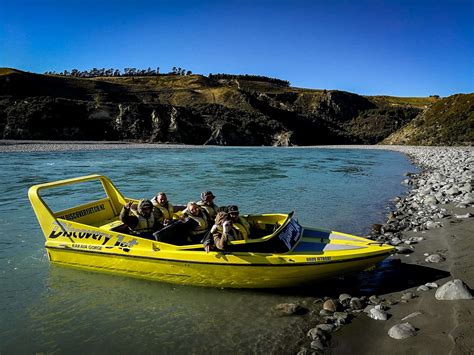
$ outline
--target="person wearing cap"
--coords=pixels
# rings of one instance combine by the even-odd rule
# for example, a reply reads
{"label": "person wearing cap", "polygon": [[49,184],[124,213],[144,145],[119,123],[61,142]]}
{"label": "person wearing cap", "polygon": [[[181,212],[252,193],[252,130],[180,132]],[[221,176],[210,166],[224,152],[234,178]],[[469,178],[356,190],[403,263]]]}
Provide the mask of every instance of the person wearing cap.
{"label": "person wearing cap", "polygon": [[239,211],[238,206],[235,205],[231,205],[227,207],[227,212],[229,215],[232,222],[233,227],[236,229],[239,234],[241,239],[247,240],[250,234],[250,225],[247,220],[246,220],[241,216],[239,215]]}
{"label": "person wearing cap", "polygon": [[164,225],[168,225],[171,221],[175,212],[175,207],[168,201],[167,196],[165,192],[158,192],[151,200],[152,203],[155,208],[161,211],[162,217],[161,223]]}
{"label": "person wearing cap", "polygon": [[160,222],[162,215],[161,210],[154,208],[151,200],[142,199],[136,204],[130,201],[124,205],[120,213],[120,220],[130,228],[132,234],[142,237],[153,239],[153,232],[154,232],[163,227]]}
{"label": "person wearing cap", "polygon": [[211,191],[206,191],[201,193],[201,201],[197,202],[198,206],[206,210],[211,220],[214,221],[216,217],[218,211],[218,207],[214,202],[215,197]]}

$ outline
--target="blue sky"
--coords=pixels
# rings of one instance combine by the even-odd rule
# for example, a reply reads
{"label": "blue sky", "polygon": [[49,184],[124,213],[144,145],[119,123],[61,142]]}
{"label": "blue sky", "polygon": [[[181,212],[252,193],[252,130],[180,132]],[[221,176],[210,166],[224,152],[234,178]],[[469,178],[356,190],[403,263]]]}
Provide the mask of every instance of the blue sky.
{"label": "blue sky", "polygon": [[139,68],[160,67],[162,72],[170,71],[174,65],[199,74],[226,73],[264,75],[289,80],[293,86],[311,88],[344,90],[366,95],[423,96],[474,92],[474,0],[351,1],[347,0],[283,1],[174,1],[46,0],[42,1],[0,0],[0,67],[11,67],[39,73],[52,70],[59,71],[77,69],[134,67]]}

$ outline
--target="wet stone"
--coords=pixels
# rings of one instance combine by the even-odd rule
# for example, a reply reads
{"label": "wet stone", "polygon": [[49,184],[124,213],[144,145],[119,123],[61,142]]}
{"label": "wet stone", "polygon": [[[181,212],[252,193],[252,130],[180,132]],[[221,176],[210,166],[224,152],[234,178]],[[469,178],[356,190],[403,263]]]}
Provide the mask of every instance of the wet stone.
{"label": "wet stone", "polygon": [[381,301],[381,299],[375,295],[373,295],[369,297],[369,300],[371,304],[379,304]]}
{"label": "wet stone", "polygon": [[432,196],[428,196],[422,201],[426,204],[431,205],[437,204],[438,202],[436,198],[437,197]]}
{"label": "wet stone", "polygon": [[330,299],[329,299],[325,301],[323,305],[323,309],[331,312],[335,312],[337,309],[337,304],[334,300]]}
{"label": "wet stone", "polygon": [[[396,246],[395,251],[399,254],[408,254],[413,253],[413,249],[409,247],[401,246]],[[409,241],[405,241],[405,243],[410,243]]]}
{"label": "wet stone", "polygon": [[422,285],[418,287],[417,290],[418,291],[427,291],[431,289],[429,287],[425,285]]}
{"label": "wet stone", "polygon": [[373,305],[367,305],[363,310],[363,312],[369,314],[371,310],[375,308],[375,306]]}
{"label": "wet stone", "polygon": [[316,327],[311,329],[307,332],[307,336],[311,338],[313,340],[319,339],[325,342],[329,339],[329,333],[319,328]]}
{"label": "wet stone", "polygon": [[416,330],[410,323],[406,322],[406,323],[399,324],[392,326],[388,332],[388,335],[392,338],[400,340],[400,339],[404,339],[416,335]]}
{"label": "wet stone", "polygon": [[388,314],[384,311],[373,308],[374,309],[371,309],[368,315],[371,318],[377,320],[382,320],[384,321],[388,319]]}
{"label": "wet stone", "polygon": [[460,192],[456,187],[452,187],[446,191],[447,194],[453,196],[459,194]]}
{"label": "wet stone", "polygon": [[320,351],[324,350],[325,347],[321,340],[317,339],[316,339],[311,342],[311,348],[316,350],[320,350]]}
{"label": "wet stone", "polygon": [[432,263],[438,263],[446,260],[445,259],[445,258],[438,254],[432,254],[425,258],[426,263],[427,262]]}
{"label": "wet stone", "polygon": [[374,309],[379,310],[380,310],[384,311],[389,309],[389,306],[386,304],[382,302],[379,304],[374,306]]}
{"label": "wet stone", "polygon": [[333,312],[325,309],[321,309],[323,310],[320,310],[319,314],[324,317],[328,316],[332,316]]}
{"label": "wet stone", "polygon": [[410,300],[416,297],[416,295],[412,292],[410,291],[405,293],[401,296],[401,300],[406,300],[404,301]]}
{"label": "wet stone", "polygon": [[390,241],[390,244],[394,246],[399,246],[397,245],[402,244],[402,242],[398,237],[394,237],[396,238],[392,238]]}
{"label": "wet stone", "polygon": [[352,298],[351,295],[347,294],[348,293],[344,293],[339,296],[339,301],[343,304],[349,303],[351,298]]}
{"label": "wet stone", "polygon": [[334,316],[337,320],[341,320],[345,321],[348,320],[349,316],[349,314],[345,312],[336,312],[333,314],[333,318]]}
{"label": "wet stone", "polygon": [[382,226],[381,224],[373,224],[372,227],[372,231],[378,234],[382,233],[381,232]]}
{"label": "wet stone", "polygon": [[355,297],[350,300],[350,307],[354,310],[359,310],[363,309],[364,305],[362,301],[358,298],[355,298]]}

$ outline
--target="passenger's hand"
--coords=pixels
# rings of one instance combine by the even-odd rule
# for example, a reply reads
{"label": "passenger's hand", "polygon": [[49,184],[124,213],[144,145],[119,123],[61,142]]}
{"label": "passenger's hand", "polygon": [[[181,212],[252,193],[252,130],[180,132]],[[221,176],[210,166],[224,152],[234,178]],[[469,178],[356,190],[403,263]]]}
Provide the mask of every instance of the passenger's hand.
{"label": "passenger's hand", "polygon": [[204,247],[204,248],[206,252],[206,253],[210,253],[209,252],[211,248],[210,244],[206,244]]}
{"label": "passenger's hand", "polygon": [[128,202],[124,205],[125,209],[130,209],[133,203],[134,202],[130,201]]}

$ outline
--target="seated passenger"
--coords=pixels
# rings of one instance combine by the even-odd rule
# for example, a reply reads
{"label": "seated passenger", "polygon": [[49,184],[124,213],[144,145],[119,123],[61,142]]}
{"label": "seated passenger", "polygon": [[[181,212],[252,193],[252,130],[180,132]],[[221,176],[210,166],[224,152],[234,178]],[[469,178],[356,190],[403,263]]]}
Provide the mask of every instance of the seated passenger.
{"label": "seated passenger", "polygon": [[250,234],[250,225],[247,220],[243,217],[239,216],[239,213],[238,206],[235,205],[231,205],[227,207],[227,211],[233,224],[233,227],[237,230],[239,235],[239,239],[248,239]]}
{"label": "seated passenger", "polygon": [[183,212],[182,217],[183,220],[186,224],[191,225],[189,222],[194,221],[192,229],[189,230],[190,235],[190,242],[195,243],[200,243],[202,239],[209,230],[210,224],[210,219],[205,210],[201,208],[194,202],[189,202],[186,208]]}
{"label": "seated passenger", "polygon": [[215,197],[211,191],[206,191],[201,193],[201,201],[197,202],[198,205],[206,210],[211,220],[214,221],[218,211],[218,206],[214,204],[214,201]]}
{"label": "seated passenger", "polygon": [[124,205],[120,213],[120,219],[124,224],[128,226],[132,234],[145,238],[154,239],[153,234],[158,229],[162,228],[162,224],[160,222],[162,214],[160,210],[153,208],[152,201],[143,199],[139,201],[138,205],[130,201]]}
{"label": "seated passenger", "polygon": [[155,197],[154,197],[150,200],[155,208],[160,210],[162,214],[162,218],[161,223],[165,226],[169,224],[173,218],[173,213],[174,215],[175,210],[174,206],[169,202],[165,193],[163,192],[158,192]]}
{"label": "seated passenger", "polygon": [[219,250],[224,250],[226,246],[228,241],[241,240],[241,236],[235,228],[233,228],[233,224],[228,213],[222,211],[217,213],[215,223],[211,229],[210,232],[203,241],[203,246],[207,253],[214,247]]}

